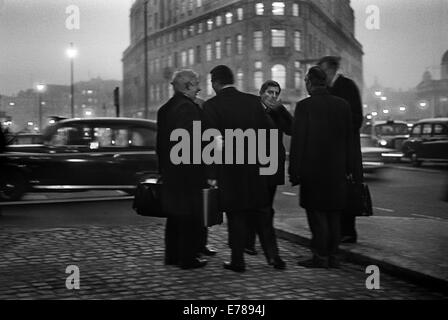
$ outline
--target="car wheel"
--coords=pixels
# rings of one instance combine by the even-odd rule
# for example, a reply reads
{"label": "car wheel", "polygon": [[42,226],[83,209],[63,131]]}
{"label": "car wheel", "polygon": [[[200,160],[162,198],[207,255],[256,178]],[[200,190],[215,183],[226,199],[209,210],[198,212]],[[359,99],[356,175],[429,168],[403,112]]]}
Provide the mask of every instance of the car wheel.
{"label": "car wheel", "polygon": [[416,153],[412,153],[410,159],[411,157],[411,162],[414,167],[420,167],[422,163],[422,161],[418,159],[417,155]]}
{"label": "car wheel", "polygon": [[4,174],[1,179],[0,186],[0,200],[7,201],[15,201],[20,200],[23,196],[26,190],[26,180],[24,176],[19,172],[15,171],[11,171],[11,172]]}

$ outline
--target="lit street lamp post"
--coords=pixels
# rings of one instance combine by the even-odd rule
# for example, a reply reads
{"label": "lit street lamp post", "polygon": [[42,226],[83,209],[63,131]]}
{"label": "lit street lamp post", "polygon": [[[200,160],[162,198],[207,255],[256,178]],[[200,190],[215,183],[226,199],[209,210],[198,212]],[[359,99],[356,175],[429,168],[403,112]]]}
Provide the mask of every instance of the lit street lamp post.
{"label": "lit street lamp post", "polygon": [[73,119],[75,115],[74,114],[74,59],[77,55],[77,51],[75,47],[74,49],[73,43],[70,43],[70,47],[67,50],[67,56],[68,56],[70,60],[71,78],[71,116]]}
{"label": "lit street lamp post", "polygon": [[38,125],[39,131],[42,131],[42,102],[41,93],[45,90],[46,86],[43,84],[37,84],[36,88],[38,93]]}

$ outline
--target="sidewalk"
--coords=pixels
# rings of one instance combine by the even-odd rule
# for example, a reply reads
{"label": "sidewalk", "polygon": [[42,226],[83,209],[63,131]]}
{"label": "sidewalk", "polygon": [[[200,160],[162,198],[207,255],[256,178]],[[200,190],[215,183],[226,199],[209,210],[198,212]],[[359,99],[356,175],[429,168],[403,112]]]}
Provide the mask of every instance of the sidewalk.
{"label": "sidewalk", "polygon": [[[341,245],[340,251],[347,261],[363,265],[377,265],[380,269],[394,275],[420,284],[428,287],[435,288],[448,292],[448,220],[440,219],[441,220],[400,217],[371,216],[373,217],[357,217],[358,244]],[[296,210],[285,210],[276,212],[275,225],[278,237],[290,240],[303,245],[308,245],[311,237],[304,209],[296,207]]]}

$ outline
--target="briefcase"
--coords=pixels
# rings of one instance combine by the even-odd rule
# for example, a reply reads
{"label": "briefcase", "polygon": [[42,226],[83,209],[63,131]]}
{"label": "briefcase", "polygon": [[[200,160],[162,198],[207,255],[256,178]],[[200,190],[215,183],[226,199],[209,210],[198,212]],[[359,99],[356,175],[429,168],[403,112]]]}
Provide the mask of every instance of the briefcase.
{"label": "briefcase", "polygon": [[206,227],[210,227],[214,225],[223,224],[223,214],[220,210],[219,201],[219,189],[216,187],[209,187],[211,188],[202,189],[202,215],[203,225]]}
{"label": "briefcase", "polygon": [[162,209],[161,198],[162,186],[162,182],[155,178],[150,178],[138,183],[135,193],[133,204],[133,208],[137,214],[142,216],[161,217],[167,217],[166,212]]}
{"label": "briefcase", "polygon": [[373,214],[372,202],[369,188],[367,184],[363,183],[359,183],[349,180],[347,183],[348,188],[347,189],[347,211],[355,216],[372,216]]}

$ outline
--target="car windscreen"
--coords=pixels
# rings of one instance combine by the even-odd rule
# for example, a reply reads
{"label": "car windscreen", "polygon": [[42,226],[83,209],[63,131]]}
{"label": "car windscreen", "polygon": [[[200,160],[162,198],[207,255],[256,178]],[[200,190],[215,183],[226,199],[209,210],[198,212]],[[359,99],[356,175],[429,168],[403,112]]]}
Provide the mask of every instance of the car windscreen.
{"label": "car windscreen", "polygon": [[405,135],[409,133],[408,125],[404,124],[400,124],[396,123],[397,124],[387,124],[379,125],[375,126],[375,134],[378,135]]}

